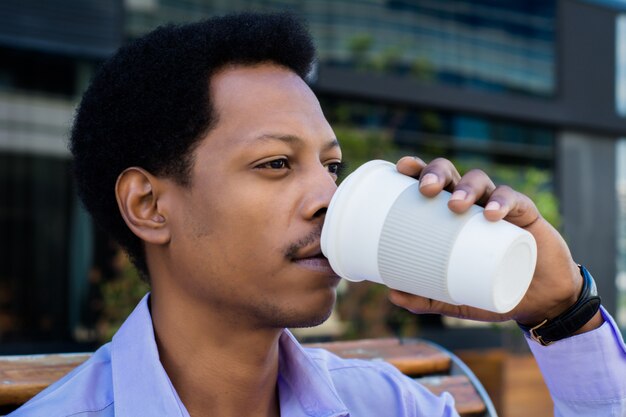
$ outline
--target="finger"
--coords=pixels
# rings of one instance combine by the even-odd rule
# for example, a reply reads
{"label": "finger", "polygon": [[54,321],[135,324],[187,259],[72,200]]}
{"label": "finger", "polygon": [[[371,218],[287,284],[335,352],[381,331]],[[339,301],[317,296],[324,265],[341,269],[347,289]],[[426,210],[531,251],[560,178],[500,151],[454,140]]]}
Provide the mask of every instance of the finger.
{"label": "finger", "polygon": [[440,193],[443,190],[452,191],[459,181],[461,177],[455,166],[449,160],[442,158],[437,158],[429,163],[422,169],[419,180],[420,182],[420,191],[426,196],[433,197]]}
{"label": "finger", "polygon": [[520,227],[525,228],[536,222],[541,217],[537,208],[530,198],[525,195],[518,192],[507,186],[498,186],[491,195],[485,207],[484,216],[491,221],[495,221],[503,219]]}
{"label": "finger", "polygon": [[396,163],[396,167],[399,172],[405,175],[413,177],[418,179],[422,169],[427,165],[424,161],[418,157],[414,156],[405,156]]}
{"label": "finger", "polygon": [[398,306],[406,309],[415,314],[434,313],[433,308],[434,308],[432,299],[420,296],[410,294],[400,291],[391,289],[388,295],[389,300],[394,304]]}
{"label": "finger", "polygon": [[499,314],[476,308],[469,307],[464,305],[454,305],[424,297],[407,293],[392,289],[389,293],[389,299],[392,303],[409,311],[415,314],[439,314],[452,317],[482,321],[503,321],[510,318],[503,314]]}
{"label": "finger", "polygon": [[477,204],[483,206],[488,202],[490,197],[496,188],[495,184],[483,170],[473,169],[465,174],[456,185],[447,206],[454,212],[462,213],[468,210],[473,204]]}

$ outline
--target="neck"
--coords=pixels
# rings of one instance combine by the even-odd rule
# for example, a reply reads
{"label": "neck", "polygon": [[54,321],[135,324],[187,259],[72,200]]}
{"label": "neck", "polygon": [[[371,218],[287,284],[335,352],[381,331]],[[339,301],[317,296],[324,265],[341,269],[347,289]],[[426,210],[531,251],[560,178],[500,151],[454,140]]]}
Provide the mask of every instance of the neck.
{"label": "neck", "polygon": [[167,289],[167,295],[163,297],[157,288],[153,288],[151,299],[151,313],[161,362],[180,398],[191,417],[218,416],[235,416],[274,417],[279,415],[277,387],[278,369],[278,345],[281,329],[255,329],[224,316],[197,301],[186,299],[182,302]]}

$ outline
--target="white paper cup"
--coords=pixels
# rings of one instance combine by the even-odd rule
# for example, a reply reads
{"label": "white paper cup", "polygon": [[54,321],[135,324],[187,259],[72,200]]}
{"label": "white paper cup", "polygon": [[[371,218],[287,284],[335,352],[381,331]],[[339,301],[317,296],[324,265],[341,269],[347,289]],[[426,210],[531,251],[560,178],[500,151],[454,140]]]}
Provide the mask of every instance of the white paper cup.
{"label": "white paper cup", "polygon": [[387,161],[374,160],[363,165],[345,179],[334,195],[327,211],[321,238],[321,249],[338,275],[350,281],[373,281],[395,289],[454,304],[462,304],[501,313],[512,310],[522,299],[530,284],[536,263],[536,242],[530,233],[505,221],[491,222],[485,219],[482,208],[473,205],[465,214],[455,214],[446,206],[451,194],[444,191],[432,199],[420,194],[418,181],[397,172],[395,165]]}

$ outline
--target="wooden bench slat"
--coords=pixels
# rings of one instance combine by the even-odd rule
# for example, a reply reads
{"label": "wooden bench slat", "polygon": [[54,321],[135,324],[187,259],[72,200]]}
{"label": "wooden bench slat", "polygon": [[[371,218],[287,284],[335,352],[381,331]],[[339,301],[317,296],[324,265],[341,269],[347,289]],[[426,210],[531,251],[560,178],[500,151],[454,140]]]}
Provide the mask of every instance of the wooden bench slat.
{"label": "wooden bench slat", "polygon": [[455,375],[451,376],[427,376],[414,379],[419,382],[436,395],[439,395],[444,392],[449,392],[455,400],[455,407],[461,416],[480,414],[486,412],[486,406],[482,400],[468,377],[464,375]]}
{"label": "wooden bench slat", "polygon": [[6,356],[0,357],[0,405],[22,404],[48,386],[68,373],[89,358],[91,354],[65,354],[18,356]]}
{"label": "wooden bench slat", "polygon": [[335,342],[312,344],[306,344],[307,347],[318,347],[326,349],[344,358],[354,358],[383,360],[390,363],[396,367],[403,373],[410,376],[415,376],[436,373],[447,373],[451,366],[451,358],[445,353],[428,344],[420,342],[404,343],[397,339],[363,339],[365,340]]}

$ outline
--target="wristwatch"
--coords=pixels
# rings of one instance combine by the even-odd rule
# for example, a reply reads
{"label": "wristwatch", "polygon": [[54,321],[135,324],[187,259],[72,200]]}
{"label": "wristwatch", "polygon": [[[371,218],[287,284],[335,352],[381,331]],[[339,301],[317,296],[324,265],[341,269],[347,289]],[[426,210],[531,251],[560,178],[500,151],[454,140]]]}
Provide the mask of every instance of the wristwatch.
{"label": "wristwatch", "polygon": [[527,326],[517,323],[527,336],[544,346],[548,346],[554,342],[568,337],[572,335],[589,321],[597,312],[600,306],[601,302],[594,279],[589,272],[584,266],[578,265],[583,279],[583,287],[580,295],[576,303],[567,310],[558,316],[552,319],[546,319],[534,326]]}

